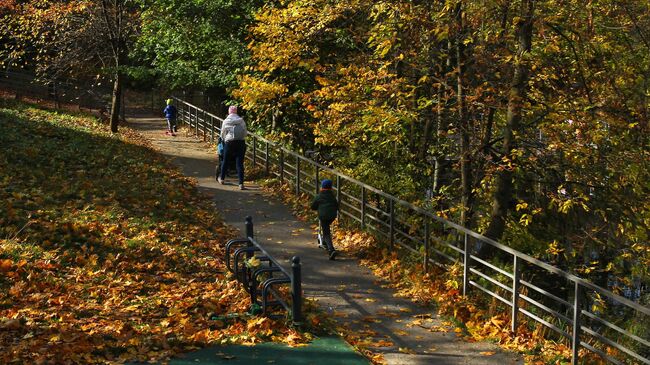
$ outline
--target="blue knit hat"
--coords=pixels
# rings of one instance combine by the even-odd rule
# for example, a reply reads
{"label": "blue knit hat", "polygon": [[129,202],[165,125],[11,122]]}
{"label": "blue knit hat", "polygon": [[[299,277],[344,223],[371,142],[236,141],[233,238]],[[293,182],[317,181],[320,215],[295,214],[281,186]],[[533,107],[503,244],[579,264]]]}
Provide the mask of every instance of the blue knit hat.
{"label": "blue knit hat", "polygon": [[328,179],[323,179],[321,185],[322,189],[331,189],[332,187],[332,180]]}

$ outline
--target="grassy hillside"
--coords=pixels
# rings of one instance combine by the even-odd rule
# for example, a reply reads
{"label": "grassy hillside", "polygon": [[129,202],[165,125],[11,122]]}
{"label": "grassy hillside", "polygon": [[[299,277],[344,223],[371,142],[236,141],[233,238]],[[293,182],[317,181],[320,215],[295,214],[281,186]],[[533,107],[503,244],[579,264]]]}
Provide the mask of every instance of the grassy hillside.
{"label": "grassy hillside", "polygon": [[208,201],[200,196],[191,180],[182,176],[150,148],[139,136],[123,127],[119,136],[109,134],[107,127],[88,116],[63,114],[0,99],[0,308],[0,363],[103,363],[115,361],[163,359],[175,353],[217,342],[252,342],[285,334],[287,329],[266,319],[226,323],[209,319],[214,315],[245,311],[250,303],[239,285],[225,277],[222,246],[227,238],[227,230]]}

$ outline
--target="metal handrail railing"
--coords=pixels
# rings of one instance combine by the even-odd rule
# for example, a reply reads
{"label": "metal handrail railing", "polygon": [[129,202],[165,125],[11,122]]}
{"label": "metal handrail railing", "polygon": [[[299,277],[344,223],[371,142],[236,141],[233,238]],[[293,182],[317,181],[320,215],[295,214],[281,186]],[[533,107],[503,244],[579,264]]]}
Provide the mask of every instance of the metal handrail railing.
{"label": "metal handrail railing", "polygon": [[[436,215],[431,212],[389,194],[288,149],[252,132],[246,142],[253,152],[245,156],[256,166],[264,167],[266,173],[275,175],[282,181],[291,179],[297,193],[317,194],[319,177],[327,176],[336,180],[334,188],[343,215],[354,219],[364,228],[370,228],[387,238],[391,250],[397,245],[422,256],[425,272],[431,264],[440,265],[460,263],[463,269],[462,294],[467,295],[471,286],[478,289],[477,293],[485,294],[510,307],[511,330],[515,335],[520,324],[519,316],[523,315],[570,339],[572,348],[572,364],[578,364],[580,348],[595,353],[609,362],[618,364],[634,361],[650,365],[649,329],[644,333],[636,334],[622,328],[613,322],[617,320],[635,318],[637,323],[650,323],[650,308],[623,297],[581,278]],[[179,107],[180,120],[196,131],[196,135],[211,136],[209,141],[214,142],[220,131],[222,119],[176,97]],[[524,281],[521,277],[534,274],[540,269],[553,276],[557,285],[561,287],[566,298],[562,299],[546,290]],[[473,255],[477,245],[487,245],[495,247],[504,255],[512,256],[512,266],[502,267]],[[589,299],[604,297],[611,303],[609,312],[588,310]],[[206,123],[199,124],[198,114],[211,119],[209,131]],[[491,275],[477,269],[479,266],[495,273]],[[386,211],[379,206],[383,198]],[[615,334],[606,334],[606,329],[614,330]],[[535,300],[530,295],[538,295],[541,299]],[[618,350],[608,352],[603,347]]]}

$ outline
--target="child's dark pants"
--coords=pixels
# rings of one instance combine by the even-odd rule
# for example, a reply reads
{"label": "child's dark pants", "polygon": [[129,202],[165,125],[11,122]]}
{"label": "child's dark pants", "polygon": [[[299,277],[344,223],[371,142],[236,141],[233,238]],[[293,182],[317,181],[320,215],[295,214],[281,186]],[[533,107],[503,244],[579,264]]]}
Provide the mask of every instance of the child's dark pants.
{"label": "child's dark pants", "polygon": [[333,245],[330,226],[333,223],[334,219],[331,219],[327,220],[320,220],[321,227],[322,231],[322,242],[326,247],[329,253],[335,250]]}
{"label": "child's dark pants", "polygon": [[177,127],[175,118],[167,118],[167,120],[168,128],[169,132],[175,132],[177,131]]}

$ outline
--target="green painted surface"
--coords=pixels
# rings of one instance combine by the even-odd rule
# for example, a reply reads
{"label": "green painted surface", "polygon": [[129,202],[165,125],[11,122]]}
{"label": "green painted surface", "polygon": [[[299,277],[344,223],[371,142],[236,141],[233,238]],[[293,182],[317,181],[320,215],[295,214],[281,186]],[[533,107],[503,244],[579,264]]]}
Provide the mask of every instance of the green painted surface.
{"label": "green painted surface", "polygon": [[340,337],[324,337],[314,339],[309,345],[300,347],[290,347],[283,344],[271,343],[265,343],[253,346],[230,345],[226,346],[215,346],[182,355],[169,361],[169,365],[210,364],[224,364],[233,365],[256,364],[301,365],[319,364],[334,365],[366,365],[371,364]]}

